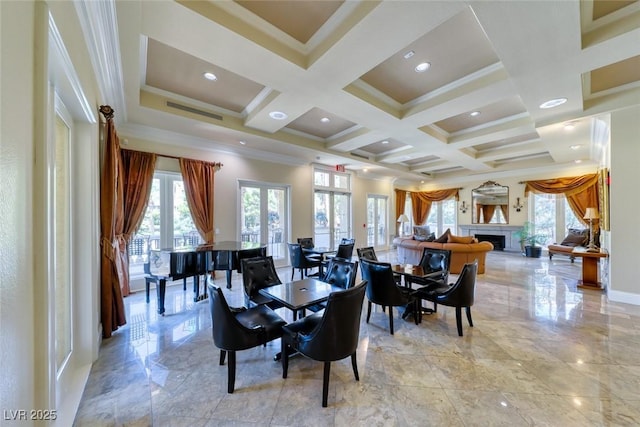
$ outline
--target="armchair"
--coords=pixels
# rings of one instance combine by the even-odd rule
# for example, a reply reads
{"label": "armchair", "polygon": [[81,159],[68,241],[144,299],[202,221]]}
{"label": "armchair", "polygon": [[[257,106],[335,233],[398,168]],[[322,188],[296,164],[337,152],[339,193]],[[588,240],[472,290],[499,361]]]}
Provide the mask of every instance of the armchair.
{"label": "armchair", "polygon": [[470,326],[473,327],[471,312],[471,307],[474,303],[476,277],[478,265],[477,261],[465,264],[456,282],[450,286],[428,287],[424,287],[415,291],[414,294],[417,298],[427,300],[434,303],[434,312],[437,312],[437,304],[453,307],[456,309],[456,323],[459,336],[463,336],[461,314],[461,308],[465,308],[468,321]]}
{"label": "armchair", "polygon": [[330,293],[325,311],[308,316],[282,327],[283,333],[281,342],[282,348],[282,358],[283,378],[287,378],[288,370],[289,355],[294,350],[311,359],[324,362],[324,367],[322,401],[322,407],[327,407],[330,372],[331,362],[343,359],[350,355],[355,379],[359,382],[359,376],[357,368],[356,351],[359,337],[360,321],[365,290],[364,282],[344,291]]}
{"label": "armchair", "polygon": [[283,307],[283,305],[259,293],[259,290],[271,286],[282,283],[277,273],[271,256],[266,257],[260,257],[244,259],[241,260],[242,266],[242,273],[245,301],[245,306],[248,307],[265,304],[272,309],[277,309]]}
{"label": "armchair", "polygon": [[390,334],[394,335],[393,316],[393,306],[406,306],[406,310],[413,310],[415,323],[418,324],[418,315],[414,312],[417,310],[416,301],[410,288],[398,286],[393,276],[392,264],[360,259],[362,279],[367,281],[367,285],[366,294],[368,299],[367,318],[366,320],[369,324],[372,303],[380,305],[383,307],[389,306],[389,320]]}
{"label": "armchair", "polygon": [[321,267],[321,261],[317,258],[307,257],[302,250],[302,245],[295,243],[288,243],[290,259],[292,270],[291,281],[293,278],[295,273],[295,269],[300,269],[300,278],[303,279],[307,269],[316,267],[320,269]]}
{"label": "armchair", "polygon": [[215,346],[220,349],[220,365],[224,364],[226,353],[229,353],[228,364],[228,393],[233,393],[235,386],[236,358],[236,351],[257,347],[282,336],[282,328],[287,322],[265,305],[249,308],[231,309],[228,305],[221,289],[209,283],[208,288],[210,296],[209,300],[212,322],[212,335]]}

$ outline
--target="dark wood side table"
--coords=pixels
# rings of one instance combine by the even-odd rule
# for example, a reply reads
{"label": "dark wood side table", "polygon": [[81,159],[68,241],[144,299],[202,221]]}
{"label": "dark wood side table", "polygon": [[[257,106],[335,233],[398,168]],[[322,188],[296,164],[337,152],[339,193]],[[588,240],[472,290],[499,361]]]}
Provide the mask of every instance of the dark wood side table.
{"label": "dark wood side table", "polygon": [[608,258],[608,254],[605,250],[601,249],[597,252],[588,252],[585,247],[575,247],[572,252],[573,256],[582,258],[582,280],[579,281],[578,288],[586,289],[601,290],[603,289],[598,279],[599,267],[599,258]]}

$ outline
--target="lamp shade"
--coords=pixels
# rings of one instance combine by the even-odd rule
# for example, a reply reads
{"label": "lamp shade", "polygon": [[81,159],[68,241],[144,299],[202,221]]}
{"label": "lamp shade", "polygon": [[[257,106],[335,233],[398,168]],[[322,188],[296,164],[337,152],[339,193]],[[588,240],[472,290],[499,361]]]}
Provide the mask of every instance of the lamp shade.
{"label": "lamp shade", "polygon": [[409,219],[406,214],[402,214],[398,217],[397,222],[399,223],[408,222],[409,220]]}
{"label": "lamp shade", "polygon": [[589,220],[598,219],[599,217],[598,211],[597,208],[592,207],[588,207],[583,218]]}

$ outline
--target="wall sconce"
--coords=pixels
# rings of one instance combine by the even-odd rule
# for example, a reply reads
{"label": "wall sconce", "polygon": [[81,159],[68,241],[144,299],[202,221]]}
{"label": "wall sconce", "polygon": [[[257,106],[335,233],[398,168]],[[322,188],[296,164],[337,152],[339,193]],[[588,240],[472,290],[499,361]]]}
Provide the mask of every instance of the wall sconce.
{"label": "wall sconce", "polygon": [[466,203],[467,202],[463,201],[459,208],[459,209],[462,213],[466,213],[469,207]]}
{"label": "wall sconce", "polygon": [[520,202],[520,198],[518,197],[516,198],[516,202],[513,206],[517,212],[520,212],[523,207],[523,206]]}

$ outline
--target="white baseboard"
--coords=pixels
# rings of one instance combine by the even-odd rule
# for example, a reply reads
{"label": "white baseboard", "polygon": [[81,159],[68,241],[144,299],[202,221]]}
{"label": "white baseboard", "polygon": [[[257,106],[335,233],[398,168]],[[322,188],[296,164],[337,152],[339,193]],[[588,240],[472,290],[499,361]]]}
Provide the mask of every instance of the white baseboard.
{"label": "white baseboard", "polygon": [[607,295],[610,301],[614,302],[625,303],[635,305],[640,305],[640,294],[638,294],[607,289]]}

